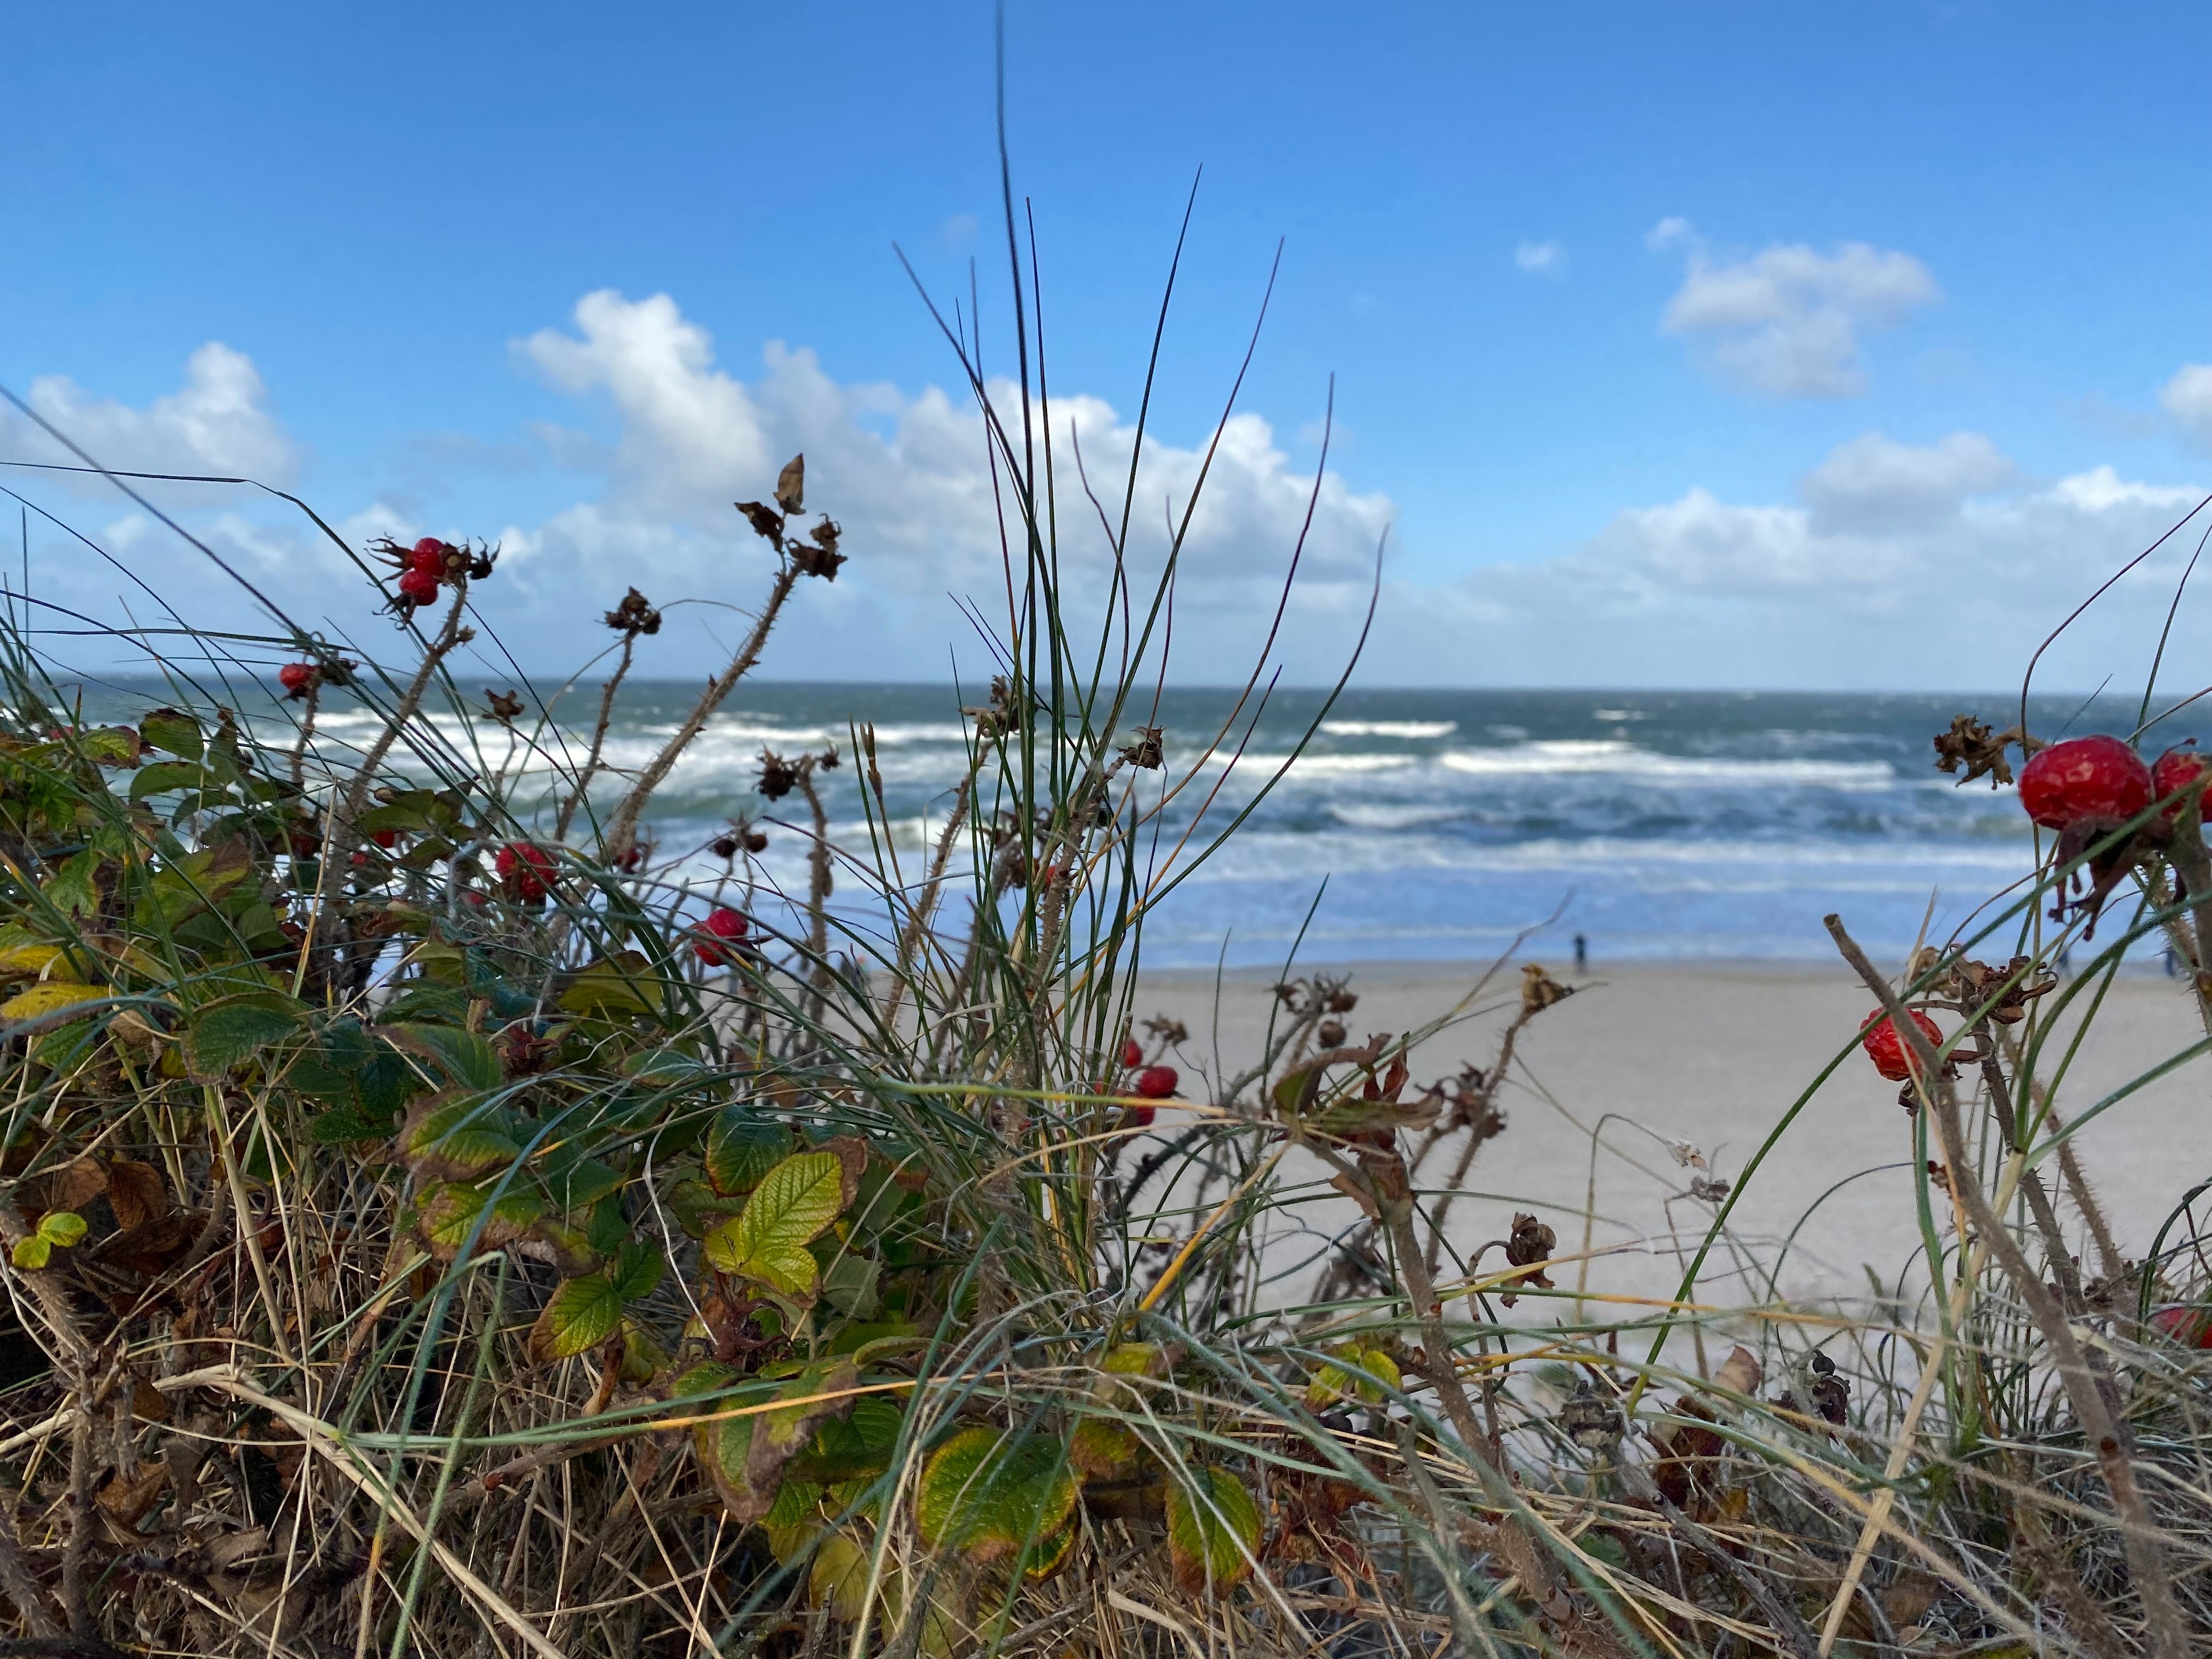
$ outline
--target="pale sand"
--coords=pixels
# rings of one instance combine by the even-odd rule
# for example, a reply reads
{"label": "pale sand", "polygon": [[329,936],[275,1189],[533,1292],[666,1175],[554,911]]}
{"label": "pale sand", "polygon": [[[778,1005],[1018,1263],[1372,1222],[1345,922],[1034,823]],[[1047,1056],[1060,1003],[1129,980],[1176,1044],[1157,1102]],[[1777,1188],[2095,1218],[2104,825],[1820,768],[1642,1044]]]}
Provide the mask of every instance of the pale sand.
{"label": "pale sand", "polygon": [[[1507,1132],[1481,1149],[1449,1231],[1461,1249],[1504,1236],[1515,1207],[1535,1212],[1556,1229],[1563,1253],[1580,1247],[1593,1126],[1616,1113],[1654,1132],[1608,1122],[1597,1165],[1595,1245],[1632,1248],[1591,1265],[1590,1287],[1624,1294],[1668,1296],[1678,1275],[1668,1216],[1686,1243],[1703,1235],[1711,1209],[1684,1195],[1695,1169],[1679,1166],[1662,1139],[1684,1139],[1702,1151],[1715,1175],[1732,1180],[1875,1004],[1847,970],[1746,965],[1608,967],[1579,981],[1554,961],[1550,966],[1577,994],[1540,1016],[1523,1034],[1506,1095]],[[1864,1057],[1854,1053],[1816,1092],[1751,1181],[1730,1225],[1765,1263],[1816,1200],[1779,1280],[1784,1296],[1865,1297],[1868,1263],[1893,1287],[1916,1253],[1912,1121]],[[2083,1130],[2080,1156],[2125,1251],[2138,1255],[2191,1184],[2212,1176],[2212,1139],[2203,1133],[2212,1097],[2212,1071],[2202,1056],[2123,1101]],[[2064,1116],[2087,1110],[2118,1085],[2204,1036],[2185,989],[2164,977],[2124,977],[2115,985],[2053,1103]],[[1404,1031],[1443,1015],[1480,976],[1480,968],[1382,964],[1349,969],[1359,1006],[1345,1020],[1352,1036]],[[1490,1060],[1520,981],[1517,965],[1503,972],[1485,1001],[1492,1012],[1438,1032],[1419,1052],[1413,1073],[1423,1082]],[[1194,1071],[1212,1072],[1217,1018],[1212,975],[1158,972],[1142,981],[1138,1013],[1170,1012],[1191,1028],[1182,1057]],[[1218,1021],[1221,1061],[1233,1073],[1260,1053],[1273,975],[1238,972],[1224,981]],[[1706,1291],[1717,1303],[1764,1297],[1765,1274],[1730,1284],[1721,1263]],[[1332,1196],[1315,1206],[1314,1223],[1325,1231],[1355,1219],[1348,1204]],[[1451,1167],[1447,1147],[1423,1174],[1439,1182]],[[1523,1301],[1547,1324],[1566,1310]],[[1864,1170],[1868,1173],[1821,1200],[1823,1191]],[[2089,1249],[2068,1205],[2083,1259]],[[1288,1261],[1286,1238],[1268,1256]]]}

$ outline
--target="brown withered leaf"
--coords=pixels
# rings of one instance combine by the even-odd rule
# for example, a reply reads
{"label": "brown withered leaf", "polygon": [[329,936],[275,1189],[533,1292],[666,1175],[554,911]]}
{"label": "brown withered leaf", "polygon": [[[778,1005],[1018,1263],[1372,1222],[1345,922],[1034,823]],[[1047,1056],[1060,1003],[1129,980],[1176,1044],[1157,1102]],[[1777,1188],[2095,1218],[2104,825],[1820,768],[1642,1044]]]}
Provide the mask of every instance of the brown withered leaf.
{"label": "brown withered leaf", "polygon": [[107,1170],[107,1195],[119,1229],[126,1234],[167,1216],[169,1209],[168,1195],[160,1171],[153,1164],[134,1160],[117,1160]]}
{"label": "brown withered leaf", "polygon": [[[2031,971],[2032,957],[2016,957],[2002,968],[1964,960],[1955,964],[1952,975],[1961,1000],[1976,1008],[1988,1004],[1987,1018],[2000,1024],[2016,1024],[2027,1018],[2027,1002],[2055,989],[2057,981],[2050,974]],[[2018,982],[2002,991],[1998,988],[2017,975]]]}
{"label": "brown withered leaf", "polygon": [[758,501],[740,501],[733,504],[738,511],[745,517],[753,530],[781,551],[782,548],[784,520],[775,510]]}
{"label": "brown withered leaf", "polygon": [[1763,1378],[1763,1369],[1758,1358],[1741,1345],[1736,1345],[1711,1379],[1717,1388],[1746,1396],[1754,1395]]}
{"label": "brown withered leaf", "polygon": [[46,1183],[46,1208],[59,1211],[78,1212],[106,1191],[109,1182],[106,1170],[98,1160],[89,1158],[80,1158],[50,1175]]}
{"label": "brown withered leaf", "polygon": [[165,1463],[155,1463],[143,1467],[134,1477],[125,1478],[119,1470],[112,1470],[94,1494],[95,1503],[105,1517],[122,1527],[135,1528],[167,1484],[168,1471]]}
{"label": "brown withered leaf", "polygon": [[805,458],[802,453],[794,456],[781,471],[774,490],[777,503],[786,515],[796,514],[802,511],[805,479]]}
{"label": "brown withered leaf", "polygon": [[2019,744],[2025,757],[2045,745],[2027,737],[2017,725],[2000,732],[1967,714],[1955,715],[1949,731],[1936,734],[1932,739],[1936,753],[1936,769],[1947,773],[1965,772],[1958,780],[1960,786],[1986,775],[1990,779],[1992,788],[2014,783],[2014,774],[2005,753],[2007,744]]}
{"label": "brown withered leaf", "polygon": [[97,1248],[96,1258],[101,1264],[150,1278],[159,1277],[185,1258],[208,1218],[203,1212],[170,1212],[113,1235]]}
{"label": "brown withered leaf", "polygon": [[793,564],[801,574],[832,581],[848,557],[837,550],[840,527],[825,518],[815,530],[813,543],[793,543],[787,550]]}
{"label": "brown withered leaf", "polygon": [[526,705],[520,696],[513,691],[501,693],[487,688],[486,694],[489,718],[502,725],[509,725],[524,713]]}

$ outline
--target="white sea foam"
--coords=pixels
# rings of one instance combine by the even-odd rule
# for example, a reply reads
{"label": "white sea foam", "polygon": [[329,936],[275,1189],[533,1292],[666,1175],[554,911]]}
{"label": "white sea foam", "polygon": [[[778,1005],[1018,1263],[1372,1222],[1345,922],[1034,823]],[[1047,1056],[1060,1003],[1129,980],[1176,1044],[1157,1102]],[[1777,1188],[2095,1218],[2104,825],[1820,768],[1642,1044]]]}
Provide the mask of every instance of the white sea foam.
{"label": "white sea foam", "polygon": [[1523,743],[1508,748],[1452,750],[1437,757],[1437,763],[1455,773],[1504,777],[1546,775],[1613,775],[1653,783],[1680,785],[1815,784],[1846,789],[1887,789],[1897,780],[1894,769],[1886,762],[1826,762],[1807,760],[1748,760],[1667,755],[1617,739],[1567,739]]}
{"label": "white sea foam", "polygon": [[1458,730],[1455,720],[1332,720],[1322,721],[1319,730],[1328,736],[1346,738],[1371,737],[1413,740],[1437,738],[1451,735]]}

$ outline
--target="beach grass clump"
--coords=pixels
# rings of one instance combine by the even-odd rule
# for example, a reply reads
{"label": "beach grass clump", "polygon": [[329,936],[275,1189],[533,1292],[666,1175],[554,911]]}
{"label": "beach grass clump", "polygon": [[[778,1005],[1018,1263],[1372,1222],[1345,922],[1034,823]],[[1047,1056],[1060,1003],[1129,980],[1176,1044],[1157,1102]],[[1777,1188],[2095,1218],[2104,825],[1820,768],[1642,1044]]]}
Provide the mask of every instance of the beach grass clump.
{"label": "beach grass clump", "polygon": [[[932,837],[917,846],[890,820],[869,728],[805,755],[763,754],[757,785],[808,846],[803,890],[769,884],[753,823],[672,848],[653,831],[653,799],[806,592],[849,556],[797,459],[742,514],[769,559],[766,594],[728,664],[642,766],[607,760],[613,698],[662,615],[641,592],[605,596],[617,658],[587,717],[571,723],[526,687],[469,698],[452,663],[498,612],[495,550],[425,538],[367,567],[406,647],[395,659],[288,629],[255,647],[210,634],[161,659],[171,693],[125,723],[92,724],[62,690],[17,611],[0,643],[0,1022],[9,1091],[0,1176],[10,1318],[0,1332],[0,1651],[91,1655],[1308,1654],[2185,1653],[2209,1647],[2206,1277],[2185,1202],[2143,1259],[2124,1255],[2079,1156],[2111,1097],[2061,1121],[2055,1091],[2130,943],[2165,936],[2204,1006],[2210,924],[2195,774],[2127,809],[2071,819],[2034,880],[1890,977],[1830,925],[1876,1007],[1834,1063],[1875,1061],[1912,1115],[1919,1220],[1865,1302],[1792,1304],[1774,1288],[1706,1301],[1714,1252],[1746,1254],[1729,1217],[1811,1097],[1809,1086],[1732,1182],[1680,1152],[1704,1226],[1672,1298],[1609,1291],[1588,1214],[1517,1212],[1468,1194],[1527,1031],[1570,993],[1536,964],[1499,964],[1427,1027],[1354,1036],[1347,980],[1292,965],[1263,1043],[1216,1075],[1189,1065],[1185,1029],[1139,1000],[1146,918],[1242,821],[1205,811],[1268,698],[1264,659],[1195,760],[1170,766],[1156,711],[1186,502],[1160,571],[1136,580],[1127,501],[1097,514],[1110,555],[1103,602],[1079,608],[1062,580],[1050,401],[1027,364],[1004,391],[961,354],[993,450],[1009,555],[989,681]],[[1478,1016],[1498,1027],[1487,1064],[1427,1078],[1422,1042]],[[863,780],[866,835],[835,842],[817,781],[845,766]],[[2035,741],[1966,719],[1943,740],[1990,775]],[[350,742],[318,723],[337,703],[376,717]]]}

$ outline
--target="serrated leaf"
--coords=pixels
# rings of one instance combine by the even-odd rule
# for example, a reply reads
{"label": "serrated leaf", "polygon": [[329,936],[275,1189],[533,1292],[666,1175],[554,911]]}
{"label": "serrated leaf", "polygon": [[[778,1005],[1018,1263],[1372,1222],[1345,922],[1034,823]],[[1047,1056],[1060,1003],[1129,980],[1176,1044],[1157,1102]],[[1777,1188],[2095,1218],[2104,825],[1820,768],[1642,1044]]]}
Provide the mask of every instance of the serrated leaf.
{"label": "serrated leaf", "polygon": [[109,994],[103,988],[51,980],[27,988],[0,1004],[0,1023],[35,1019],[80,1004],[100,1000]]}
{"label": "serrated leaf", "polygon": [[15,1267],[28,1271],[37,1271],[46,1267],[51,1258],[52,1245],[42,1234],[32,1233],[15,1243],[10,1251],[10,1259]]}
{"label": "serrated leaf", "polygon": [[848,1622],[858,1619],[865,1609],[872,1563],[868,1553],[843,1533],[834,1533],[823,1540],[815,1554],[809,1573],[808,1598],[811,1605],[827,1608],[832,1618]]}
{"label": "serrated leaf", "polygon": [[154,763],[141,769],[132,779],[128,798],[136,803],[156,795],[180,789],[199,789],[209,781],[205,769],[196,761],[167,761]]}
{"label": "serrated leaf", "polygon": [[479,1034],[451,1025],[421,1024],[381,1025],[379,1031],[395,1045],[426,1059],[461,1086],[480,1090],[497,1089],[504,1082],[504,1073],[493,1044]]}
{"label": "serrated leaf", "polygon": [[732,1218],[742,1204],[742,1200],[720,1198],[702,1181],[689,1179],[675,1182],[665,1194],[665,1204],[684,1232],[696,1238],[702,1238],[719,1224]]}
{"label": "serrated leaf", "polygon": [[203,755],[205,739],[200,726],[191,716],[173,708],[161,708],[149,712],[139,722],[138,731],[145,744],[195,761]]}
{"label": "serrated leaf", "polygon": [[768,1538],[770,1551],[780,1564],[787,1566],[799,1559],[817,1534],[824,1530],[819,1514],[823,1487],[811,1481],[787,1479],[779,1488],[774,1503],[757,1523]]}
{"label": "serrated leaf", "polygon": [[660,1008],[651,965],[641,953],[627,951],[615,957],[597,962],[580,971],[558,999],[560,1007],[568,1012],[617,1016],[658,1013]]}
{"label": "serrated leaf", "polygon": [[37,1231],[39,1236],[54,1246],[66,1248],[73,1246],[82,1241],[88,1231],[88,1224],[83,1217],[73,1212],[64,1210],[49,1212],[41,1218]]}
{"label": "serrated leaf", "polygon": [[889,1468],[902,1428],[903,1414],[896,1402],[878,1395],[856,1398],[848,1417],[822,1423],[810,1445],[792,1462],[791,1473],[825,1483],[849,1480],[880,1474]]}
{"label": "serrated leaf", "polygon": [[1039,1432],[1017,1437],[1009,1431],[979,1427],[963,1431],[940,1446],[926,1464],[916,1491],[915,1517],[921,1538],[933,1548],[962,1550],[979,1563],[1000,1559],[1056,1533],[1072,1512],[1078,1494],[1076,1480],[1064,1444]]}
{"label": "serrated leaf", "polygon": [[627,1179],[622,1172],[598,1160],[586,1158],[546,1169],[544,1178],[554,1207],[565,1213],[574,1213],[587,1210],[621,1188]]}
{"label": "serrated leaf", "polygon": [[1232,1587],[1246,1575],[1261,1539],[1261,1522],[1258,1509],[1244,1483],[1224,1468],[1203,1466],[1186,1469],[1168,1485],[1166,1504],[1170,1550],[1179,1586],[1194,1596],[1211,1589],[1217,1593]]}
{"label": "serrated leaf", "polygon": [[1352,1342],[1337,1348],[1335,1362],[1321,1366],[1305,1395],[1305,1402],[1310,1409],[1319,1410],[1337,1400],[1353,1395],[1370,1404],[1378,1403],[1403,1384],[1399,1367],[1387,1352]]}
{"label": "serrated leaf", "polygon": [[1122,1424],[1095,1418],[1079,1422],[1069,1441],[1071,1460],[1086,1477],[1103,1477],[1133,1459],[1141,1444],[1134,1431]]}
{"label": "serrated leaf", "polygon": [[848,1253],[840,1255],[822,1275],[821,1291],[823,1297],[836,1311],[851,1317],[865,1319],[872,1316],[877,1308],[877,1286],[880,1271],[879,1263],[872,1258]]}
{"label": "serrated leaf", "polygon": [[82,977],[70,964],[66,952],[58,945],[40,942],[12,945],[0,950],[0,977],[39,977],[48,982],[79,982]]}
{"label": "serrated leaf", "polygon": [[762,1282],[793,1297],[811,1298],[818,1281],[818,1265],[805,1246],[831,1224],[850,1198],[858,1176],[851,1159],[827,1151],[792,1154],[765,1175],[738,1217],[710,1231],[704,1242],[706,1257],[716,1271]]}
{"label": "serrated leaf", "polygon": [[507,1115],[472,1092],[449,1091],[428,1097],[416,1105],[395,1139],[399,1155],[422,1180],[465,1180],[515,1160],[522,1149],[513,1135]]}
{"label": "serrated leaf", "polygon": [[297,1033],[307,1013],[304,1005],[273,992],[249,992],[209,1002],[190,1013],[185,1035],[184,1051],[187,1069],[195,1080],[216,1083],[244,1062]]}
{"label": "serrated leaf", "polygon": [[661,1281],[667,1266],[665,1257],[657,1248],[639,1242],[624,1245],[617,1255],[609,1273],[618,1297],[624,1302],[641,1300],[651,1295]]}
{"label": "serrated leaf", "polygon": [[585,1352],[604,1343],[621,1322],[623,1299],[614,1281],[604,1273],[594,1273],[563,1281],[556,1290],[532,1327],[527,1344],[532,1358],[542,1364]]}
{"label": "serrated leaf", "polygon": [[791,1134],[781,1123],[761,1116],[757,1108],[733,1103],[722,1109],[709,1132],[702,1162],[708,1181],[719,1194],[732,1195],[749,1192],[759,1185],[771,1170],[791,1152]]}
{"label": "serrated leaf", "polygon": [[493,1200],[489,1190],[461,1182],[442,1182],[428,1189],[421,1202],[419,1227],[425,1242],[441,1261],[453,1260],[482,1224],[477,1244],[486,1249],[500,1249],[526,1236],[542,1216],[543,1203],[530,1193],[510,1191]]}

